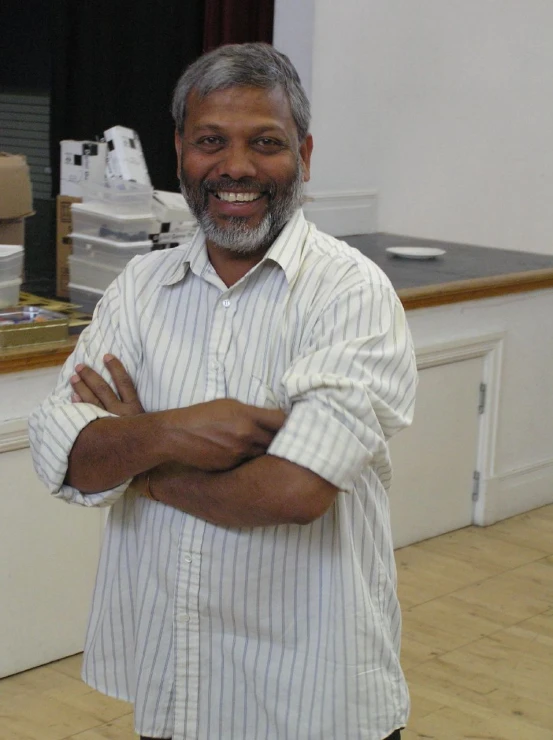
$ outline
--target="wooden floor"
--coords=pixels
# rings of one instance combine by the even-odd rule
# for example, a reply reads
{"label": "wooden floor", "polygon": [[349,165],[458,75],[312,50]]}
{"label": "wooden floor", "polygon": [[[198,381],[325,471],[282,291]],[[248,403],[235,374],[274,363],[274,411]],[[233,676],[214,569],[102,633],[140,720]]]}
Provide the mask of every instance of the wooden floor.
{"label": "wooden floor", "polygon": [[[404,621],[403,660],[412,695],[412,714],[403,740],[553,740],[553,506],[548,506],[483,529],[471,527],[399,550],[397,556]],[[79,655],[0,681],[0,740],[129,740],[133,738],[131,706],[106,698],[90,689],[79,680]]]}

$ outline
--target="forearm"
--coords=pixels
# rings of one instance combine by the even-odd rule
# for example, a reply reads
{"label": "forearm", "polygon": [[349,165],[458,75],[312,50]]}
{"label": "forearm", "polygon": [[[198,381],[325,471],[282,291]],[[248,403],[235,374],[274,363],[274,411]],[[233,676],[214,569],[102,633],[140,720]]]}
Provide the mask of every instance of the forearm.
{"label": "forearm", "polygon": [[282,412],[248,406],[235,401],[223,399],[184,408],[99,419],[89,424],[80,433],[70,453],[66,482],[84,493],[90,493],[108,490],[145,471],[170,462],[202,470],[228,470],[251,458],[264,454],[274,435],[284,420]]}
{"label": "forearm", "polygon": [[336,487],[309,470],[283,459],[270,455],[264,455],[230,470],[218,472],[209,472],[188,468],[172,463],[161,465],[149,472],[149,484],[152,495],[159,501],[219,526],[240,527],[268,526],[282,524],[307,524],[322,515],[334,501],[337,491]]}
{"label": "forearm", "polygon": [[65,482],[84,493],[92,493],[112,489],[126,480],[168,460],[164,455],[161,426],[158,414],[141,414],[136,416],[101,418],[87,425],[78,436],[69,456],[66,478]]}

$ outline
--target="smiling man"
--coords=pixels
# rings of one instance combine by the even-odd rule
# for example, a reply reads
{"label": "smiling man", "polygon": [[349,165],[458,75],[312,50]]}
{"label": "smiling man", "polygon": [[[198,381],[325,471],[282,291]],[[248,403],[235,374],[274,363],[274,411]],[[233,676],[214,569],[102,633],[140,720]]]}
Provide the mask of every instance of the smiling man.
{"label": "smiling man", "polygon": [[313,137],[305,133],[300,141],[287,96],[281,86],[271,90],[244,87],[212,92],[208,97],[202,98],[194,90],[190,93],[188,105],[190,111],[184,122],[184,131],[176,130],[175,141],[180,168],[180,179],[184,194],[202,228],[210,246],[255,255],[259,259],[301,204],[304,180],[308,179]]}
{"label": "smiling man", "polygon": [[303,183],[309,179],[312,144],[309,104],[290,60],[263,43],[219,48],[196,61],[177,82],[173,104],[178,172],[184,194],[201,227],[189,244],[134,259],[107,291],[50,396],[30,417],[30,438],[36,469],[55,497],[84,506],[110,506],[85,648],[83,679],[95,689],[134,703],[136,729],[142,737],[181,740],[371,740],[398,739],[408,716],[408,693],[399,662],[400,618],[387,495],[391,477],[387,439],[411,421],[416,383],[413,349],[402,306],[384,273],[358,252],[306,222],[301,209]]}

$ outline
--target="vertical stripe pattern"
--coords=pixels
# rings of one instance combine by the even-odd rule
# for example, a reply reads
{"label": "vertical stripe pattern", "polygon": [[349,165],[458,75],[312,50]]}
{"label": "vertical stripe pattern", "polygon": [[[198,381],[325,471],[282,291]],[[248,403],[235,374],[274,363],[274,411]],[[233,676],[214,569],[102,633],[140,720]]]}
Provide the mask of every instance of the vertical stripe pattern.
{"label": "vertical stripe pattern", "polygon": [[[30,439],[36,470],[54,496],[84,506],[110,506],[89,623],[83,671],[85,681],[106,694],[134,702],[137,733],[180,740],[337,740],[381,740],[406,723],[409,699],[399,660],[401,617],[398,603],[387,494],[391,476],[387,439],[411,421],[416,383],[413,350],[404,312],[386,276],[356,250],[320,232],[297,212],[261,262],[228,289],[210,266],[201,232],[181,247],[136,258],[106,292],[75,351],[62,370],[56,389],[30,417]],[[109,352],[119,357],[133,378],[146,411],[157,411],[224,397],[288,411],[287,420],[268,452],[314,471],[341,490],[329,512],[311,524],[234,529],[214,526],[169,507],[136,496],[126,483],[111,491],[86,496],[64,484],[68,455],[80,431],[94,419],[110,414],[86,404],[71,404],[69,379],[77,363],[89,364],[108,379],[101,357]]]}

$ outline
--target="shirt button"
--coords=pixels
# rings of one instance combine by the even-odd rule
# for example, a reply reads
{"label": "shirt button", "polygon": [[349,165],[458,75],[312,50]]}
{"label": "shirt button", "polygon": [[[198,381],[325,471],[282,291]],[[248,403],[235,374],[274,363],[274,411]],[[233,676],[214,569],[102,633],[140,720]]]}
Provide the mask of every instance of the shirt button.
{"label": "shirt button", "polygon": [[181,616],[181,620],[184,622],[189,622],[190,620],[190,615],[187,613],[183,613]]}
{"label": "shirt button", "polygon": [[193,559],[192,555],[189,553],[188,553],[184,555],[184,561],[188,563],[191,563]]}
{"label": "shirt button", "polygon": [[231,303],[232,302],[228,299],[226,299],[222,301],[222,305],[226,308],[230,307]]}
{"label": "shirt button", "polygon": [[213,370],[217,370],[219,366],[219,363],[215,360],[214,360],[210,362],[210,368]]}

